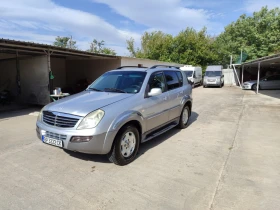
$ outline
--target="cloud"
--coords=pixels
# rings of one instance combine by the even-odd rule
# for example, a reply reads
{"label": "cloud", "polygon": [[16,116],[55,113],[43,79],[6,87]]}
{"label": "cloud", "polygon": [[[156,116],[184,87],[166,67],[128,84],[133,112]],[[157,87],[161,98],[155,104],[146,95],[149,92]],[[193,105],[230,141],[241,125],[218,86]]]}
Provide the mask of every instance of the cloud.
{"label": "cloud", "polygon": [[[0,36],[20,37],[25,40],[33,39],[36,42],[47,42],[51,43],[54,41],[53,37],[59,36],[67,36],[72,35],[74,39],[76,39],[77,43],[84,42],[90,43],[94,38],[100,40],[105,40],[108,46],[114,45],[125,48],[125,42],[128,38],[133,37],[136,39],[140,39],[140,34],[135,33],[127,30],[120,30],[103,19],[93,14],[60,6],[49,0],[24,0],[26,1],[18,0],[11,0],[7,1],[1,2],[0,7]],[[86,47],[81,43],[82,49]]]}
{"label": "cloud", "polygon": [[272,9],[276,7],[280,7],[280,1],[278,0],[265,0],[267,1],[259,0],[246,0],[244,6],[245,4],[244,9],[247,13],[251,13],[259,11],[262,7],[266,6],[270,9]]}
{"label": "cloud", "polygon": [[139,1],[121,0],[92,0],[93,2],[98,3],[106,4],[118,14],[123,16],[139,24],[141,24],[149,28],[151,28],[166,31],[164,32],[177,33],[181,30],[187,27],[192,27],[199,30],[203,27],[211,24],[210,20],[211,16],[206,10],[202,9],[194,9],[186,7],[186,2],[179,0],[143,0]]}

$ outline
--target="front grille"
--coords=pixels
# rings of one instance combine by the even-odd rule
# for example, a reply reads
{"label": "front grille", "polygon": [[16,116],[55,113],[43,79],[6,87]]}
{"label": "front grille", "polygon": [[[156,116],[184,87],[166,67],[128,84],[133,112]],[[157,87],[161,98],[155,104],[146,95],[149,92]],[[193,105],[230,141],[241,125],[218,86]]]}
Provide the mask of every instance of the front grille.
{"label": "front grille", "polygon": [[66,135],[58,134],[47,131],[46,132],[45,137],[46,137],[58,140],[64,140],[62,141],[66,140],[67,136]]}
{"label": "front grille", "polygon": [[60,113],[55,112],[43,111],[43,120],[46,124],[58,127],[65,128],[72,128],[76,125],[80,118],[77,116]]}

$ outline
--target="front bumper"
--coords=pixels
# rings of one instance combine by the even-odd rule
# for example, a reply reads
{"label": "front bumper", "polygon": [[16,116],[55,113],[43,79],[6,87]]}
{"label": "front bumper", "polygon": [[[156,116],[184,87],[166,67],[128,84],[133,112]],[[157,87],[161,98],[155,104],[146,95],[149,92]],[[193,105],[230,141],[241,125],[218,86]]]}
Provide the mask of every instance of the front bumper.
{"label": "front bumper", "polygon": [[[60,135],[58,136],[63,136],[62,143],[63,141],[63,149],[80,152],[84,153],[95,154],[107,154],[110,150],[113,140],[114,134],[113,136],[110,132],[108,133],[95,134],[94,129],[77,130],[71,129],[63,129],[51,126],[49,126],[41,122],[37,121],[36,126],[36,130],[37,136],[41,141],[42,139],[42,133],[46,132],[50,133],[55,136]],[[92,140],[88,142],[78,142],[80,143],[70,141],[72,137],[73,136],[93,136]],[[108,144],[110,145],[104,145],[106,144],[104,143]]]}
{"label": "front bumper", "polygon": [[204,81],[203,84],[205,86],[220,86],[222,84],[221,81],[217,81],[213,82]]}
{"label": "front bumper", "polygon": [[250,84],[243,84],[242,86],[242,90],[243,89],[251,90],[252,89],[252,85]]}

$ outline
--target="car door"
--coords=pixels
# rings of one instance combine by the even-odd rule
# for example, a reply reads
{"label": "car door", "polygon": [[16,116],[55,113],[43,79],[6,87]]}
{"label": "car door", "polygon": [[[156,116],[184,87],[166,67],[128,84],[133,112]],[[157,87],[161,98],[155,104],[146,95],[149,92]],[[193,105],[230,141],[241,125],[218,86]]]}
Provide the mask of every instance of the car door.
{"label": "car door", "polygon": [[276,80],[276,76],[278,75],[274,75],[270,76],[261,81],[260,80],[260,85],[261,89],[274,89],[276,85],[275,86]]}
{"label": "car door", "polygon": [[167,89],[169,94],[169,121],[170,121],[178,117],[181,113],[181,106],[180,104],[184,93],[182,85],[183,85],[183,78],[181,72],[177,71],[164,71],[164,73],[167,85]]}
{"label": "car door", "polygon": [[[166,85],[164,77],[164,74],[161,72],[156,72],[150,76],[150,78],[146,88],[146,94],[143,107],[145,108],[142,112],[145,118],[146,122],[146,131],[150,131],[158,127],[159,127],[168,121],[169,105],[169,94],[166,90]],[[147,94],[152,88],[159,88],[162,90],[162,94],[155,96],[148,97]]]}

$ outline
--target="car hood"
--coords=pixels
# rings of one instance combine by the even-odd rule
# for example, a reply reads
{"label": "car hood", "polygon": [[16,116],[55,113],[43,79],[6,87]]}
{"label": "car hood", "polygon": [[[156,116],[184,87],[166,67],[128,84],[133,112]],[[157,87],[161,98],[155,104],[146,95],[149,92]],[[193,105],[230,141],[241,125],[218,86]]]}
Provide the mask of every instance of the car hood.
{"label": "car hood", "polygon": [[109,105],[125,99],[129,97],[133,96],[133,94],[117,93],[103,92],[87,91],[83,91],[83,92],[61,99],[48,105],[44,108],[44,110],[60,112],[80,116],[85,116],[89,113],[93,111]]}

